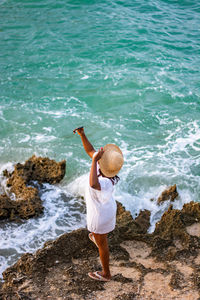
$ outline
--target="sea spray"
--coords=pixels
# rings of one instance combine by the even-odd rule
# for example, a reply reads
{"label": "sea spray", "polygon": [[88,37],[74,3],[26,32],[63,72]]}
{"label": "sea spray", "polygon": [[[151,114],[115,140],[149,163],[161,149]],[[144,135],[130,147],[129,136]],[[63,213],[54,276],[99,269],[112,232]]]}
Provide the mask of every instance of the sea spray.
{"label": "sea spray", "polygon": [[0,228],[0,259],[1,265],[0,272],[2,273],[5,268],[14,263],[24,252],[32,252],[42,247],[45,241],[54,239],[63,233],[71,231],[80,227],[85,227],[85,206],[83,200],[75,196],[58,185],[59,186],[53,186],[49,184],[44,184],[40,187],[36,182],[33,184],[39,188],[39,194],[43,202],[44,209],[44,213],[38,217],[27,220],[19,220],[15,222],[11,222],[1,221]]}

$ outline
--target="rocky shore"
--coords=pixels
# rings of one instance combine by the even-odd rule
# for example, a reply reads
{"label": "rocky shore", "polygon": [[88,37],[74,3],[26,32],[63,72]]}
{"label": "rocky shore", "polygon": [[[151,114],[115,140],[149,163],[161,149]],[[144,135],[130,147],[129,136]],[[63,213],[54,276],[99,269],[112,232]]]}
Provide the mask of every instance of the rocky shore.
{"label": "rocky shore", "polygon": [[177,299],[200,300],[200,204],[192,202],[183,206],[182,210],[176,210],[170,206],[156,226],[154,233],[148,235],[147,230],[150,224],[150,211],[142,211],[134,221],[131,214],[118,202],[117,224],[116,229],[109,235],[109,241],[111,256],[111,264],[112,280],[106,283],[92,280],[86,275],[90,271],[100,270],[100,265],[97,248],[88,238],[88,231],[84,228],[64,234],[54,241],[46,242],[43,248],[32,254],[26,253],[12,266],[3,273],[4,281],[1,285],[0,299],[6,300],[27,299],[43,300],[50,299],[54,300],[89,299],[123,300],[142,299]]}
{"label": "rocky shore", "polygon": [[[173,202],[178,196],[176,184],[162,193],[158,199],[150,199],[160,205],[165,201],[171,203],[168,210],[163,215],[152,234],[147,233],[150,225],[150,212],[146,210],[140,212],[136,219],[133,219],[130,212],[125,210],[122,205],[118,202],[117,223],[115,230],[109,234],[110,260],[112,279],[109,283],[95,281],[88,277],[87,272],[101,269],[97,248],[88,238],[88,231],[84,228],[63,235],[53,241],[46,242],[43,248],[38,250],[33,254],[25,253],[15,264],[4,271],[3,276],[4,281],[0,282],[0,300],[45,300],[49,299],[53,300],[72,299],[82,300],[96,299],[115,300],[149,299],[154,300],[161,299],[200,300],[200,203],[191,202],[184,205],[181,210],[173,209]],[[65,176],[65,161],[58,163],[47,158],[33,156],[23,164],[17,164],[12,174],[5,170],[4,174],[7,178],[7,186],[10,187],[9,194],[0,195],[0,219],[28,218],[38,215],[43,209],[37,188],[29,185],[35,180],[39,183],[48,182],[53,184],[58,182]]]}
{"label": "rocky shore", "polygon": [[14,171],[10,173],[6,170],[4,170],[3,174],[7,179],[7,193],[0,195],[0,220],[6,219],[13,220],[17,218],[27,219],[32,217],[37,216],[43,212],[42,202],[39,196],[38,188],[33,186],[33,182],[36,181],[40,184],[46,183],[54,184],[60,182],[64,178],[65,174],[66,165],[66,161],[57,162],[48,158],[38,157],[34,155],[23,164],[19,163],[14,166]]}

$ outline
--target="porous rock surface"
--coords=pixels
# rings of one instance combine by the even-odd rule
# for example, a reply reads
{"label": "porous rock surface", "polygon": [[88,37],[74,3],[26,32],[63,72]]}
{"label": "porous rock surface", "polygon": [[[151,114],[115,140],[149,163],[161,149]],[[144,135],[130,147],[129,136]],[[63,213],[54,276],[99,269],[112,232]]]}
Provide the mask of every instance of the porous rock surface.
{"label": "porous rock surface", "polygon": [[86,275],[90,271],[95,271],[101,269],[97,248],[88,238],[88,232],[85,228],[64,234],[54,241],[47,242],[42,249],[33,254],[25,254],[12,266],[3,273],[4,279],[1,289],[0,296],[3,300],[28,299],[42,300],[51,299],[65,299],[69,300],[74,299],[94,300],[103,299],[115,300],[149,299],[153,300],[162,299],[178,299],[199,300],[200,296],[200,241],[198,229],[200,225],[200,203],[186,203],[181,210],[173,210],[172,207],[164,214],[157,225],[154,233],[148,235],[147,230],[149,226],[150,216],[149,211],[143,211],[134,221],[129,212],[124,209],[122,205],[118,203],[117,227],[109,236],[110,256],[110,265],[112,276],[112,280],[106,283],[92,280]]}
{"label": "porous rock surface", "polygon": [[162,192],[162,193],[157,200],[157,204],[159,205],[164,202],[170,200],[172,203],[178,196],[178,194],[176,184],[172,186],[171,186]]}
{"label": "porous rock surface", "polygon": [[8,219],[12,220],[18,217],[23,219],[27,219],[34,216],[38,216],[43,210],[42,202],[38,194],[38,189],[28,185],[33,181],[37,181],[39,184],[44,183],[49,183],[53,184],[57,183],[61,181],[65,175],[66,163],[65,161],[57,162],[48,158],[38,157],[34,155],[23,164],[19,163],[14,166],[14,171],[10,173],[6,170],[4,170],[4,174],[7,178],[7,187],[9,187],[9,195],[6,194],[0,195],[0,219]]}

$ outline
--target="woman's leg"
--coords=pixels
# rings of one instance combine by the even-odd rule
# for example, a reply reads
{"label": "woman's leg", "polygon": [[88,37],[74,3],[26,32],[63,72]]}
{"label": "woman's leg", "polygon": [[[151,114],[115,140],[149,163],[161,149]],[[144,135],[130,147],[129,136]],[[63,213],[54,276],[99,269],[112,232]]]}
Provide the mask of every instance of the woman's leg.
{"label": "woman's leg", "polygon": [[107,234],[99,234],[93,233],[96,242],[99,248],[99,253],[102,266],[102,273],[100,272],[101,275],[106,278],[109,279],[111,278],[110,270],[109,265],[109,249],[107,237]]}

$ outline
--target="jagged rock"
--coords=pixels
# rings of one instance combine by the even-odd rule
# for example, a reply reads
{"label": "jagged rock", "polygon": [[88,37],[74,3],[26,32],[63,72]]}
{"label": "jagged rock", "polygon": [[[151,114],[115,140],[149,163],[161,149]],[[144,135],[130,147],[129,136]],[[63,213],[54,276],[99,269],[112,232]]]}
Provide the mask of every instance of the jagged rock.
{"label": "jagged rock", "polygon": [[160,221],[157,222],[155,230],[153,234],[153,251],[156,255],[165,259],[173,260],[179,255],[188,255],[190,254],[200,247],[200,240],[197,236],[193,236],[188,233],[187,226],[189,226],[196,223],[200,223],[200,203],[191,202],[183,205],[182,210],[172,209],[172,204],[169,208],[168,211],[164,213]]}
{"label": "jagged rock", "polygon": [[16,200],[10,199],[6,194],[0,196],[0,219],[4,219],[9,218],[12,220],[18,217],[25,219],[35,216],[39,215],[43,210],[41,199],[39,197],[37,188],[28,186],[31,181],[37,181],[40,183],[57,183],[61,181],[65,174],[66,161],[62,161],[58,163],[48,158],[37,157],[34,155],[23,164],[19,163],[15,165],[14,171],[10,173],[5,169],[3,173],[7,178],[7,185],[10,189],[10,195],[14,196]]}
{"label": "jagged rock", "polygon": [[12,183],[13,177],[18,176],[22,177],[22,178],[25,182],[27,184],[31,181],[37,181],[40,183],[47,183],[54,184],[59,182],[64,178],[65,174],[66,165],[66,161],[64,160],[58,163],[54,160],[50,160],[49,158],[37,157],[34,154],[32,157],[27,160],[24,164],[19,164],[21,163],[16,164],[14,171],[10,174],[6,171],[4,171],[4,174],[9,178],[8,181],[8,185]]}
{"label": "jagged rock", "polygon": [[162,193],[159,197],[157,201],[157,203],[159,206],[162,202],[170,200],[172,202],[178,197],[178,193],[177,191],[176,184],[163,191]]}
{"label": "jagged rock", "polygon": [[[42,249],[37,250],[35,254],[25,253],[18,261],[18,262],[4,272],[3,275],[5,281],[11,281],[15,278],[16,274],[20,274],[20,278],[25,275],[40,276],[37,274],[43,274],[58,261],[70,262],[72,258],[79,258],[85,255],[85,256],[89,257],[91,253],[90,252],[93,248],[88,238],[88,231],[85,229],[79,229],[73,231],[69,233],[64,234],[55,240],[46,242]],[[118,203],[117,222],[117,227],[121,226],[120,227],[120,231],[121,239],[124,240],[126,229],[129,233],[129,227],[136,231],[134,233],[143,232],[148,229],[146,221],[146,217],[150,215],[146,211],[144,214],[146,227],[142,228],[142,225],[139,225],[139,223],[143,224],[142,219],[143,212],[139,217],[140,222],[134,221],[129,211],[126,211],[122,204]]]}
{"label": "jagged rock", "polygon": [[[181,210],[173,209],[172,204],[156,225],[155,231],[151,234],[147,233],[150,223],[150,212],[146,210],[141,212],[138,217],[134,220],[130,212],[125,210],[121,203],[117,203],[117,222],[115,230],[109,234],[109,242],[111,261],[111,271],[113,275],[113,280],[107,284],[89,279],[87,274],[90,270],[95,271],[100,269],[97,247],[88,239],[88,231],[84,228],[64,234],[54,241],[46,242],[43,248],[38,250],[34,254],[26,253],[12,266],[3,272],[4,283],[0,285],[0,296],[3,300],[10,299],[38,299],[45,300],[49,298],[56,299],[75,299],[80,300],[89,299],[94,300],[100,297],[104,299],[150,299],[154,300],[159,299],[199,299],[200,285],[199,272],[200,250],[200,242],[198,230],[200,223],[200,203],[191,202],[184,205]],[[167,293],[167,298],[162,298]],[[4,201],[8,200],[5,195]]]}
{"label": "jagged rock", "polygon": [[4,195],[0,195],[0,220],[3,219],[9,218],[12,213],[13,205],[12,201],[9,198],[6,194],[2,194]]}
{"label": "jagged rock", "polygon": [[171,200],[169,201],[173,202],[178,196],[178,193],[176,188],[176,184],[174,184],[164,191],[162,193],[159,197],[157,201],[157,203],[158,205],[165,201]]}
{"label": "jagged rock", "polygon": [[186,232],[185,228],[190,225],[196,222],[200,222],[200,203],[191,202],[189,203],[184,205],[182,209],[183,210],[173,209],[172,210],[172,205],[169,207],[168,211],[164,213],[161,219],[156,225],[155,232],[154,230],[154,235],[160,236],[161,238],[166,239],[172,240],[177,237],[178,238],[180,238],[184,243],[185,239],[185,236]]}
{"label": "jagged rock", "polygon": [[132,237],[134,233],[135,234],[143,234],[147,233],[147,231],[150,225],[150,211],[146,210],[142,211],[140,211],[139,215],[134,219],[136,220],[133,219],[131,214],[130,211],[126,211],[122,204],[118,203],[117,204],[117,225],[118,229],[123,236],[124,237],[126,236],[127,239]]}
{"label": "jagged rock", "polygon": [[89,256],[88,247],[92,249],[91,244],[88,239],[88,231],[85,229],[79,229],[69,233],[64,234],[53,241],[46,242],[43,248],[36,251],[35,254],[27,253],[23,255],[14,265],[3,272],[3,277],[6,282],[13,282],[14,279],[16,284],[16,273],[18,279],[24,276],[29,276],[37,278],[42,277],[47,273],[49,268],[56,264],[56,262],[63,262],[67,263],[71,262],[72,258],[78,258],[84,254]]}
{"label": "jagged rock", "polygon": [[139,215],[136,217],[135,222],[137,224],[138,228],[138,230],[137,230],[139,234],[146,234],[148,229],[149,229],[150,225],[150,220],[151,212],[148,210],[142,210],[144,211],[140,211]]}
{"label": "jagged rock", "polygon": [[5,194],[0,196],[0,220],[9,218],[10,220],[14,220],[17,216],[23,219],[27,219],[33,216],[36,216],[40,214],[43,210],[41,200],[38,195],[38,192],[36,188],[28,187],[24,186],[20,194],[19,192],[17,195],[25,198],[17,198],[20,200],[12,200],[8,198]]}
{"label": "jagged rock", "polygon": [[[1,294],[4,300],[9,296],[13,299],[23,291],[23,299],[38,299],[45,300],[49,297],[53,299],[89,299],[94,300],[101,293],[102,299],[133,299],[154,299],[162,298],[166,290],[170,298],[182,299],[186,297],[197,300],[199,285],[199,268],[196,262],[200,256],[200,242],[198,237],[191,237],[188,249],[183,245],[181,249],[182,257],[177,256],[175,240],[180,238],[179,228],[181,233],[185,232],[188,225],[200,223],[200,204],[192,202],[184,205],[183,210],[173,210],[172,207],[163,215],[153,234],[144,233],[148,230],[150,213],[146,211],[140,214],[134,221],[130,212],[126,212],[123,206],[118,203],[117,227],[111,234],[115,237],[110,240],[111,256],[111,270],[113,274],[113,281],[106,285],[102,282],[91,280],[86,274],[91,270],[99,270],[98,253],[96,246],[88,239],[88,232],[85,228],[64,234],[54,241],[46,242],[43,248],[32,254],[25,254],[12,266],[3,273],[4,281]],[[171,264],[165,262],[170,260],[169,254],[171,250],[172,259],[177,259]],[[185,252],[189,257],[189,264],[188,266],[188,256],[183,261]],[[192,248],[196,241],[196,250]],[[164,262],[159,261],[162,255]],[[155,293],[155,283],[157,283],[157,289]],[[119,255],[121,263],[117,261]]]}
{"label": "jagged rock", "polygon": [[122,241],[132,239],[139,235],[142,236],[146,233],[150,225],[150,214],[149,210],[141,211],[138,217],[134,220],[129,210],[128,212],[121,203],[117,202],[117,212],[116,225],[115,230],[108,235],[109,240],[109,244],[111,252],[115,257],[116,260],[119,260],[128,258],[128,253],[118,245]]}

